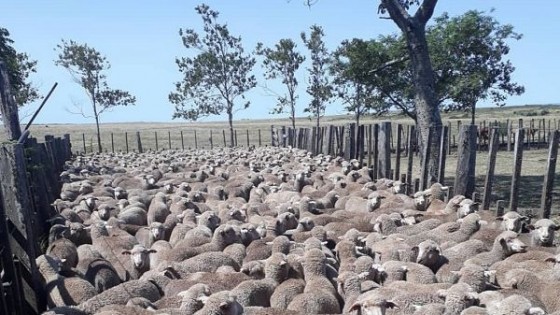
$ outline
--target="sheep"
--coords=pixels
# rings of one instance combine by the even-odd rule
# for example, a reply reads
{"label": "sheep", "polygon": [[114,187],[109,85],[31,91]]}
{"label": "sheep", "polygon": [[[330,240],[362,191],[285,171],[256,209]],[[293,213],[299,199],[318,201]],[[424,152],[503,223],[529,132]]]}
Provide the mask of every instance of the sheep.
{"label": "sheep", "polygon": [[166,195],[162,192],[158,192],[154,197],[148,209],[147,216],[147,223],[150,224],[153,222],[157,222],[164,223],[166,218],[170,213],[169,208],[166,203],[167,199]]}
{"label": "sheep", "polygon": [[227,291],[222,291],[213,294],[207,299],[203,308],[193,314],[198,315],[239,315],[243,314],[244,307],[236,301],[236,296]]}
{"label": "sheep", "polygon": [[84,301],[76,307],[79,309],[89,314],[93,314],[103,307],[108,305],[115,304],[125,305],[131,298],[138,297],[143,297],[147,299],[151,302],[154,302],[161,298],[161,288],[151,281],[137,280],[130,280],[102,292]]}
{"label": "sheep", "polygon": [[130,272],[132,278],[137,279],[146,271],[150,270],[150,253],[156,253],[156,250],[152,249],[147,249],[144,245],[137,244],[130,250],[125,250],[121,253],[124,255],[130,255],[133,269],[127,271]]}
{"label": "sheep", "polygon": [[411,283],[427,284],[436,282],[434,272],[427,267],[423,265],[411,262],[388,261],[382,264],[383,269],[387,275],[387,278],[386,282],[389,282],[397,280],[405,280]]}
{"label": "sheep", "polygon": [[57,259],[48,255],[42,255],[36,258],[37,267],[41,276],[42,283],[47,294],[47,302],[50,307],[77,305],[91,298],[97,294],[97,292],[91,284],[85,280],[75,277],[64,277],[58,274],[60,267],[60,261]]}
{"label": "sheep", "polygon": [[306,280],[306,285],[303,293],[295,296],[288,306],[288,310],[304,312],[305,313],[340,313],[341,309],[337,296],[337,293],[332,283],[326,277],[326,257],[320,249],[311,249],[305,252],[304,272],[304,276]]}
{"label": "sheep", "polygon": [[516,294],[514,294],[494,303],[489,307],[487,307],[489,315],[542,315],[546,314],[545,311],[538,307],[532,307],[532,303],[528,299],[523,296]]}
{"label": "sheep", "polygon": [[153,222],[146,228],[142,228],[137,231],[135,235],[136,239],[137,239],[139,244],[144,246],[144,247],[148,248],[152,246],[154,242],[164,239],[164,233],[165,233],[163,224],[159,222]]}
{"label": "sheep", "polygon": [[412,246],[417,245],[424,240],[429,239],[433,240],[440,244],[445,241],[454,241],[458,243],[465,241],[477,231],[480,229],[480,217],[477,213],[472,213],[461,219],[458,229],[454,224],[449,226],[442,225],[432,230],[423,232],[407,238],[406,242]]}
{"label": "sheep", "polygon": [[181,261],[195,256],[201,253],[213,251],[221,251],[227,246],[240,240],[240,231],[234,228],[234,226],[228,225],[221,225],[216,230],[211,242],[194,248],[187,242],[180,241],[174,246],[173,250],[169,251],[165,259],[171,261]]}
{"label": "sheep", "polygon": [[294,298],[296,296],[303,293],[305,288],[305,281],[302,279],[297,278],[293,279],[288,279],[278,285],[270,297],[270,307],[286,311],[291,302]]}
{"label": "sheep", "polygon": [[527,246],[523,242],[519,240],[516,233],[512,231],[505,231],[496,237],[491,251],[487,252],[480,253],[473,257],[465,261],[465,264],[474,264],[479,265],[483,267],[488,268],[496,262],[504,259],[512,254],[526,251]]}
{"label": "sheep", "polygon": [[78,273],[82,275],[84,279],[91,283],[94,286],[98,293],[100,293],[121,283],[121,280],[117,272],[111,264],[111,263],[102,258],[88,257],[80,259],[78,264],[75,269]]}
{"label": "sheep", "polygon": [[281,253],[274,253],[265,261],[265,278],[260,280],[248,280],[241,283],[232,290],[232,293],[237,296],[238,302],[243,306],[255,306],[270,307],[270,298],[277,286],[287,278],[288,272],[288,267],[285,259],[285,255]]}
{"label": "sheep", "polygon": [[187,289],[172,295],[177,297],[178,302],[168,299],[165,303],[161,302],[164,298],[155,303],[159,306],[157,312],[163,314],[193,314],[204,306],[204,303],[212,293],[208,285],[202,283],[198,283],[191,286]]}
{"label": "sheep", "polygon": [[77,265],[79,260],[77,248],[75,244],[69,240],[65,238],[61,238],[49,244],[46,254],[52,257],[56,257],[62,262],[61,267],[61,272],[68,272]]}
{"label": "sheep", "polygon": [[558,298],[557,293],[560,289],[560,283],[557,281],[552,281],[536,277],[531,271],[520,269],[512,269],[506,273],[504,286],[516,289],[521,293],[529,293],[534,294],[545,307],[545,311],[549,313],[560,311],[560,301]]}
{"label": "sheep", "polygon": [[194,273],[186,274],[179,279],[174,279],[167,284],[164,291],[166,296],[174,296],[180,292],[196,284],[203,284],[209,287],[210,292],[229,291],[233,290],[236,286],[245,281],[253,279],[242,272],[229,272],[225,273],[221,272],[196,272]]}
{"label": "sheep", "polygon": [[180,275],[184,275],[196,272],[215,272],[220,266],[232,266],[237,272],[240,268],[239,264],[233,259],[227,255],[221,252],[205,252],[181,262],[174,262],[162,261],[157,268],[157,270],[162,270],[168,268],[170,268]]}
{"label": "sheep", "polygon": [[553,220],[547,219],[540,219],[530,226],[531,232],[531,246],[538,246],[549,247],[553,246],[553,244],[555,237],[555,231],[558,231],[560,229],[560,225],[555,224]]}

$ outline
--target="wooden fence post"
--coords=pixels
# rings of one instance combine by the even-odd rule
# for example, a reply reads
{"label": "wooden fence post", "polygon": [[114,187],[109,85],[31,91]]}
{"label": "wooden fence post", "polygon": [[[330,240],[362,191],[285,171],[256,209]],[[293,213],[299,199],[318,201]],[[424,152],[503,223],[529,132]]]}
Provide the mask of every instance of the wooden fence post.
{"label": "wooden fence post", "polygon": [[223,139],[224,147],[227,147],[226,137],[225,130],[222,131]]}
{"label": "wooden fence post", "polygon": [[[523,152],[523,145],[525,129],[519,128],[517,131],[515,138],[514,155],[514,162],[512,180],[511,186],[510,201],[510,211],[517,211],[518,204],[518,200],[519,184],[521,171]],[[520,120],[521,125],[523,120]]]}
{"label": "wooden fence post", "polygon": [[126,153],[129,153],[129,149],[128,138],[128,134],[129,133],[125,132],[125,139]]}
{"label": "wooden fence post", "polygon": [[504,215],[505,209],[505,201],[503,200],[497,200],[497,206],[496,213],[496,217],[500,217]]}
{"label": "wooden fence post", "polygon": [[83,133],[82,132],[82,136],[83,146],[84,154],[87,153],[86,146],[85,134]]}
{"label": "wooden fence post", "polygon": [[[262,147],[262,141],[261,130],[259,127],[258,132],[258,141],[259,147]],[[293,147],[293,142],[292,144]],[[293,141],[293,139],[291,140]]]}
{"label": "wooden fence post", "polygon": [[378,144],[379,156],[379,178],[390,178],[389,174],[391,167],[391,150],[390,146],[391,128],[391,122],[382,122],[379,131],[379,140]]}
{"label": "wooden fence post", "polygon": [[198,149],[198,142],[196,128],[194,131],[194,141],[195,149]]}
{"label": "wooden fence post", "polygon": [[210,144],[210,148],[213,149],[213,134],[212,130],[210,130],[210,134],[209,138]]}
{"label": "wooden fence post", "polygon": [[373,147],[373,124],[372,126],[371,124],[367,126],[367,143],[368,157],[368,161],[367,163],[369,168],[371,168],[373,167],[372,162],[372,157],[373,151],[372,153]]}
{"label": "wooden fence post", "polygon": [[552,193],[554,182],[554,177],[555,173],[557,156],[558,152],[558,143],[560,139],[560,131],[556,130],[551,133],[549,140],[549,150],[547,163],[547,167],[544,179],[542,196],[541,199],[541,218],[549,218],[551,213],[552,197]]}
{"label": "wooden fence post", "polygon": [[374,134],[373,137],[373,151],[374,149],[373,156],[373,174],[374,180],[379,178],[379,142],[380,144],[379,137],[379,124],[374,124],[373,129]]}
{"label": "wooden fence post", "polygon": [[358,127],[358,133],[357,152],[357,157],[359,161],[360,165],[360,167],[363,167],[364,157],[364,150],[365,130],[365,125],[361,125],[359,126]]}
{"label": "wooden fence post", "polygon": [[158,145],[158,140],[157,131],[154,132],[155,140],[155,149],[157,152],[159,148]]}
{"label": "wooden fence post", "polygon": [[449,127],[445,125],[442,129],[442,133],[440,141],[440,151],[439,155],[438,172],[438,182],[442,185],[444,185],[445,179],[446,154],[447,156],[446,150],[448,147],[448,143]]}
{"label": "wooden fence post", "polygon": [[137,145],[138,151],[139,153],[143,153],[143,151],[141,139],[140,133],[138,130],[136,133]]}
{"label": "wooden fence post", "polygon": [[498,129],[495,127],[490,130],[489,149],[489,153],[487,163],[487,170],[485,179],[483,196],[482,205],[482,210],[489,210],[490,206],[492,190],[496,160],[497,153],[499,145],[498,140]]}
{"label": "wooden fence post", "polygon": [[[429,178],[428,180],[429,174],[429,157],[431,153],[430,149],[432,141],[434,141],[433,136],[433,129],[429,127],[428,132],[427,140],[424,146],[422,154],[422,163],[421,170],[420,185],[420,189],[423,190],[427,189],[429,184]],[[418,131],[418,137],[421,137],[421,133]]]}
{"label": "wooden fence post", "polygon": [[111,134],[111,146],[113,154],[115,152],[114,143],[114,135],[112,131]]}
{"label": "wooden fence post", "polygon": [[183,151],[185,148],[184,143],[184,139],[183,130],[180,130],[181,146]]}
{"label": "wooden fence post", "polygon": [[458,145],[458,157],[456,173],[454,187],[456,195],[463,195],[468,198],[471,198],[475,187],[475,170],[476,162],[477,130],[477,125],[463,125],[460,130]]}
{"label": "wooden fence post", "polygon": [[394,179],[399,181],[400,177],[400,172],[401,156],[402,152],[401,148],[402,136],[403,128],[401,124],[397,124],[396,154],[396,158],[394,172]]}
{"label": "wooden fence post", "polygon": [[171,131],[168,131],[168,146],[171,151],[172,146],[171,148]]}
{"label": "wooden fence post", "polygon": [[408,155],[407,157],[408,159],[406,175],[407,181],[407,192],[409,195],[412,190],[412,174],[413,166],[414,148],[416,141],[415,142],[416,137],[415,126],[411,125],[409,130],[408,147]]}

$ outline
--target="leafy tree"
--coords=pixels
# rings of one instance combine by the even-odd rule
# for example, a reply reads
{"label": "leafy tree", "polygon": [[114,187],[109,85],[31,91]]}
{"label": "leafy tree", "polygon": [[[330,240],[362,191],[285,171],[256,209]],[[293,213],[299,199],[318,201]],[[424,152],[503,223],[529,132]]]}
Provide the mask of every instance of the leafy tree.
{"label": "leafy tree", "polygon": [[[416,113],[416,121],[420,135],[420,145],[422,149],[428,141],[428,132],[431,128],[434,140],[441,136],[442,125],[440,113],[435,93],[435,81],[426,38],[426,25],[433,13],[438,0],[381,0],[377,13],[388,13],[390,18],[399,28],[404,36],[408,53],[413,82]],[[437,180],[439,151],[437,141],[432,141],[428,158],[428,182],[433,182]],[[305,0],[306,4],[310,6],[314,4],[319,0]],[[415,14],[411,14],[412,8],[416,8]]]}
{"label": "leafy tree", "polygon": [[16,103],[20,106],[28,104],[38,99],[40,96],[36,87],[32,85],[29,79],[30,74],[36,72],[37,61],[29,59],[29,56],[25,53],[18,53],[12,46],[14,42],[10,37],[10,33],[7,29],[0,27],[0,59],[5,62],[8,72],[12,92],[15,97]]}
{"label": "leafy tree", "polygon": [[[176,90],[169,94],[169,101],[176,106],[173,118],[183,118],[189,120],[196,120],[201,117],[211,115],[217,115],[227,112],[230,131],[230,144],[234,146],[233,115],[239,109],[235,110],[235,102],[238,97],[245,99],[244,93],[256,86],[256,79],[250,73],[256,61],[253,57],[244,54],[244,50],[241,44],[241,37],[235,37],[231,35],[226,25],[216,23],[219,13],[210,9],[207,5],[202,4],[196,7],[197,13],[201,15],[204,25],[204,33],[203,38],[192,29],[180,29],[179,33],[182,38],[183,45],[188,49],[196,49],[201,52],[194,57],[185,57],[176,59],[179,70],[184,75],[183,80],[175,84]],[[247,101],[243,103],[240,109],[248,108],[251,102]]]}
{"label": "leafy tree", "polygon": [[287,95],[279,95],[277,98],[277,104],[271,113],[276,114],[284,113],[288,109],[293,129],[295,129],[295,107],[297,98],[296,91],[298,83],[295,74],[305,59],[299,52],[295,51],[296,45],[291,39],[282,39],[276,44],[274,49],[268,48],[264,48],[262,42],[257,45],[256,53],[264,57],[263,64],[265,71],[265,79],[275,79],[280,78],[287,89]]}
{"label": "leafy tree", "polygon": [[[104,56],[94,48],[90,47],[86,44],[80,44],[72,40],[68,41],[63,40],[57,47],[59,54],[55,64],[63,67],[69,71],[75,82],[81,86],[86,92],[91,102],[93,114],[96,124],[98,147],[100,153],[102,149],[99,122],[101,114],[112,109],[116,106],[121,106],[134,105],[136,98],[126,91],[115,89],[110,89],[107,83],[104,71],[110,69],[110,64]],[[93,116],[87,115],[80,107],[80,114],[85,117],[89,118]]]}
{"label": "leafy tree", "polygon": [[427,36],[435,67],[438,99],[445,110],[467,109],[471,111],[472,123],[475,124],[475,115],[476,103],[480,100],[489,99],[498,106],[503,106],[507,95],[518,95],[524,93],[524,87],[513,81],[511,77],[515,68],[509,60],[505,60],[505,56],[509,53],[510,49],[507,43],[508,39],[519,40],[523,36],[514,32],[512,24],[501,25],[495,18],[480,11],[469,11],[462,15],[451,19],[447,13],[435,19],[436,24],[428,29]]}
{"label": "leafy tree", "polygon": [[324,115],[326,107],[326,103],[333,97],[333,87],[329,79],[328,71],[331,61],[331,57],[327,49],[323,40],[324,33],[321,27],[317,25],[310,26],[310,34],[306,36],[305,32],[300,33],[302,40],[310,52],[311,65],[308,69],[309,74],[308,85],[306,91],[312,98],[310,104],[303,111],[310,113],[316,120],[317,132],[319,135],[320,119]]}
{"label": "leafy tree", "polygon": [[382,60],[388,58],[378,49],[373,49],[369,46],[377,44],[359,39],[354,39],[350,41],[346,40],[342,42],[340,47],[333,53],[333,61],[331,69],[331,73],[334,77],[333,83],[336,96],[345,104],[345,108],[349,113],[353,113],[357,125],[359,126],[361,116],[373,112],[377,115],[380,115],[387,112],[391,106],[384,99],[376,84],[371,84],[371,68],[380,64]]}

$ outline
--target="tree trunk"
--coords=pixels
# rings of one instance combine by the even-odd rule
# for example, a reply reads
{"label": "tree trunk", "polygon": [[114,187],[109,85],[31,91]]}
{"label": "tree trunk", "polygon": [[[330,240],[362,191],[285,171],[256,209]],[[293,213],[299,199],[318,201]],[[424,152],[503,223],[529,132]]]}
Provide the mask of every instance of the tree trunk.
{"label": "tree trunk", "polygon": [[[434,141],[441,138],[442,124],[439,109],[439,105],[435,95],[435,79],[429,54],[425,33],[426,23],[431,17],[438,0],[422,0],[415,14],[412,16],[407,12],[400,0],[381,0],[382,4],[390,15],[391,19],[395,22],[406,38],[409,55],[413,72],[413,77],[415,92],[416,116],[416,123],[418,128],[421,152],[424,152],[425,144],[428,143],[428,135],[432,135],[432,141],[429,141],[430,145],[429,156],[422,158],[428,158],[427,164],[428,170],[428,183],[436,181],[438,173],[438,159],[439,153],[438,146],[441,141]],[[428,132],[432,129],[431,133]]]}
{"label": "tree trunk", "polygon": [[231,110],[229,110],[227,111],[228,115],[228,119],[230,134],[230,147],[234,148],[234,138],[233,121],[233,114]]}
{"label": "tree trunk", "polygon": [[415,89],[415,99],[417,119],[417,127],[420,133],[420,142],[421,152],[424,152],[423,148],[428,141],[428,130],[432,129],[432,138],[429,156],[421,158],[428,158],[428,183],[436,182],[438,173],[439,147],[440,141],[434,141],[441,138],[442,123],[438,105],[435,95],[435,80],[430,59],[426,40],[424,27],[411,23],[405,34],[407,41],[407,45],[411,59]]}
{"label": "tree trunk", "polygon": [[471,105],[471,124],[474,125],[475,125],[475,118],[476,106],[476,102],[473,102]]}
{"label": "tree trunk", "polygon": [[[97,138],[98,148],[98,152],[101,153],[102,151],[101,138],[100,134],[99,119],[99,114],[97,110],[96,101],[96,100],[94,97],[92,100],[94,115],[95,120],[96,124]],[[93,95],[94,95],[94,93],[90,94]]]}

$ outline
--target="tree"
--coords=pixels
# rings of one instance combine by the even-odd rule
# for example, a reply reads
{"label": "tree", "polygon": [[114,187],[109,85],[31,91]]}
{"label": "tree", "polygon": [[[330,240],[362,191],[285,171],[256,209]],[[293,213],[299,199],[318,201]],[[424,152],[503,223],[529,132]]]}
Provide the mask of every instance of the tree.
{"label": "tree", "polygon": [[310,32],[309,36],[302,32],[301,35],[302,40],[310,52],[311,65],[308,69],[309,74],[308,85],[306,91],[312,98],[310,104],[303,111],[310,113],[316,119],[317,135],[317,140],[319,135],[320,119],[325,114],[326,104],[332,97],[333,93],[333,88],[330,82],[328,74],[328,68],[331,61],[331,57],[327,49],[323,40],[324,33],[321,27],[313,24],[310,28]]}
{"label": "tree", "polygon": [[[99,123],[101,114],[112,109],[117,106],[123,106],[134,105],[136,98],[126,91],[115,89],[110,89],[107,83],[104,71],[110,69],[110,64],[105,57],[99,52],[86,44],[80,44],[72,40],[68,41],[62,40],[61,44],[56,45],[59,52],[58,59],[54,61],[56,65],[61,66],[68,70],[75,82],[81,86],[85,91],[91,102],[93,114],[96,124],[98,147],[100,153],[102,149]],[[80,108],[80,115],[88,118],[93,116],[88,115]]]}
{"label": "tree", "polygon": [[469,11],[462,15],[451,19],[447,13],[435,19],[436,24],[428,29],[427,36],[435,67],[438,99],[445,110],[467,109],[471,111],[471,123],[475,124],[475,115],[476,103],[480,100],[490,99],[496,105],[503,106],[507,95],[518,95],[524,93],[524,87],[513,81],[511,77],[515,68],[509,60],[505,60],[505,56],[509,53],[510,49],[507,43],[508,39],[519,40],[523,36],[515,32],[510,24],[502,25],[494,18],[480,11]]}
{"label": "tree", "polygon": [[25,53],[18,53],[12,46],[14,42],[10,37],[10,33],[7,29],[0,27],[0,58],[5,62],[8,72],[12,92],[15,97],[16,103],[20,106],[28,104],[40,98],[37,88],[29,81],[29,77],[31,74],[36,72],[37,61],[29,59],[29,56]]}
{"label": "tree", "polygon": [[180,29],[179,33],[182,38],[183,45],[188,49],[196,49],[201,52],[194,57],[185,57],[176,59],[179,70],[184,75],[183,80],[175,84],[176,91],[169,94],[169,101],[176,106],[173,118],[183,118],[189,120],[196,120],[201,117],[211,115],[219,115],[225,111],[227,113],[230,132],[230,144],[234,146],[233,115],[237,110],[249,108],[249,101],[243,103],[240,109],[235,109],[235,102],[238,97],[245,99],[244,93],[256,86],[256,79],[250,73],[256,61],[253,57],[244,54],[244,50],[241,44],[241,37],[235,37],[231,35],[226,25],[216,23],[219,13],[210,9],[207,5],[202,4],[196,7],[197,13],[201,15],[204,25],[204,36],[202,37],[192,29]]}
{"label": "tree", "polygon": [[295,74],[305,59],[299,52],[295,51],[296,45],[291,39],[282,39],[276,44],[274,49],[268,48],[263,48],[262,42],[257,45],[256,53],[264,57],[263,64],[265,70],[265,79],[275,79],[280,78],[287,89],[287,95],[279,95],[277,98],[277,103],[272,112],[274,114],[279,114],[289,110],[290,120],[292,123],[292,128],[295,129],[295,108],[297,96],[296,91],[298,83]]}
{"label": "tree", "polygon": [[369,69],[374,65],[380,64],[380,59],[387,58],[377,49],[371,49],[369,46],[376,43],[369,42],[359,39],[354,39],[350,41],[346,40],[342,42],[340,47],[333,53],[333,60],[331,69],[331,73],[334,77],[333,83],[336,96],[345,104],[345,108],[348,112],[353,113],[357,126],[359,126],[361,116],[374,111],[377,116],[387,112],[391,106],[385,101],[380,91],[375,84],[371,84],[371,74]]}

